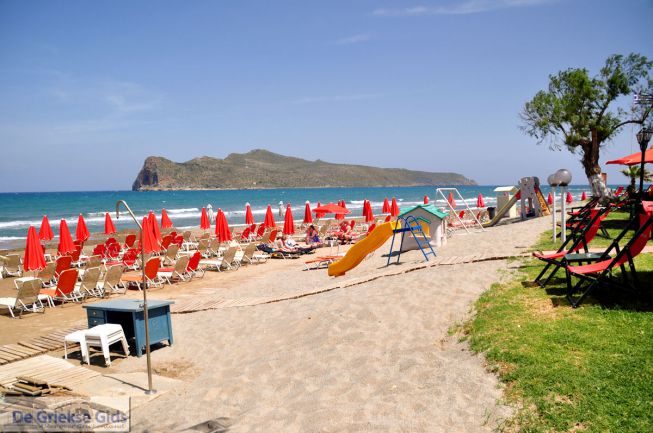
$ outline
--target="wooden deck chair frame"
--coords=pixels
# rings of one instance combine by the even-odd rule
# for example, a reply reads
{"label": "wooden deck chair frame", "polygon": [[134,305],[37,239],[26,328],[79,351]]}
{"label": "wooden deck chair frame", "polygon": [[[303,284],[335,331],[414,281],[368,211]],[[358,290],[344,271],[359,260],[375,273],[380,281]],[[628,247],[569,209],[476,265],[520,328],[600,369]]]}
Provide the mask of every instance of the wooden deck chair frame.
{"label": "wooden deck chair frame", "polygon": [[87,297],[103,297],[103,293],[101,289],[98,289],[98,284],[101,274],[101,270],[99,266],[97,267],[89,268],[85,270],[83,277],[81,282],[77,283],[77,289],[82,295],[82,300]]}
{"label": "wooden deck chair frame", "polygon": [[184,255],[177,260],[172,268],[159,269],[158,275],[169,284],[172,284],[174,279],[177,279],[181,281],[185,281],[190,280],[190,276],[187,274],[187,270],[188,264],[190,260],[190,256]]}
{"label": "wooden deck chair frame", "polygon": [[100,290],[103,297],[107,297],[111,294],[117,293],[121,294],[126,292],[127,286],[122,282],[123,269],[121,265],[114,265],[109,268],[105,273],[104,280],[98,283],[98,289]]}

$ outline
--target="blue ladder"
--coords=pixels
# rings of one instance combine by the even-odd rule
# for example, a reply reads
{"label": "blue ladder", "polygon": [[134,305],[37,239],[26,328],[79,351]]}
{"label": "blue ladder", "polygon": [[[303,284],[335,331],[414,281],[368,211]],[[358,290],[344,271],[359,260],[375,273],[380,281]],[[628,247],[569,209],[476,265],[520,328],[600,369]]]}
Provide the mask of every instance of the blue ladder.
{"label": "blue ladder", "polygon": [[407,232],[411,233],[417,245],[427,261],[429,260],[429,255],[437,256],[430,242],[426,236],[418,219],[411,215],[410,216],[398,218],[397,223],[402,222],[402,224],[398,224],[398,228],[393,229],[393,236],[386,266],[390,265],[396,235],[401,232],[401,240],[396,263],[399,263],[404,237]]}

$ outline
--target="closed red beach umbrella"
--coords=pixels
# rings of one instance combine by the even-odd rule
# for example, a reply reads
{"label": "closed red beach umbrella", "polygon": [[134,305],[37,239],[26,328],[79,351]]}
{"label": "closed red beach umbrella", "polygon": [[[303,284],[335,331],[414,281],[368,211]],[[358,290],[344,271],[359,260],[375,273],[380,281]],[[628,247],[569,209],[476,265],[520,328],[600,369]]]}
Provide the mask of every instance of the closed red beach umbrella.
{"label": "closed red beach umbrella", "polygon": [[142,238],[141,240],[144,251],[147,254],[159,251],[159,247],[158,243],[155,238],[149,217],[145,216],[142,221]]}
{"label": "closed red beach umbrella", "polygon": [[66,220],[62,219],[59,226],[59,240],[58,251],[59,255],[64,255],[75,251],[75,248]]}
{"label": "closed red beach umbrella", "polygon": [[393,196],[392,201],[390,211],[391,216],[395,217],[399,215],[399,208],[397,204],[395,196],[394,198]]}
{"label": "closed red beach umbrella", "polygon": [[40,270],[46,267],[43,249],[38,237],[36,230],[33,226],[29,226],[23,260],[23,268],[25,271]]}
{"label": "closed red beach umbrella", "polygon": [[424,195],[423,203],[426,205],[429,204],[429,199],[428,195]]}
{"label": "closed red beach umbrella", "polygon": [[587,196],[585,191],[583,191],[581,196],[581,200],[583,201],[587,200]]}
{"label": "closed red beach umbrella", "polygon": [[162,240],[162,235],[159,226],[158,222],[155,215],[151,210],[148,216],[152,231],[153,234],[157,242],[160,243]]}
{"label": "closed red beach umbrella", "polygon": [[[316,218],[321,218],[325,216],[325,212],[318,212],[314,210],[312,211],[316,213],[315,214]],[[318,200],[316,208],[320,208],[322,206],[320,202]]]}
{"label": "closed red beach umbrella", "polygon": [[173,224],[169,217],[165,208],[163,210],[162,208],[161,224],[162,228],[166,229],[174,227],[173,226]]}
{"label": "closed red beach umbrella", "polygon": [[553,205],[553,197],[551,192],[550,191],[547,197],[547,204],[549,205]]}
{"label": "closed red beach umbrella", "polygon": [[264,225],[266,228],[269,227],[276,227],[276,222],[275,222],[271,207],[272,206],[268,205],[267,208],[264,220]]}
{"label": "closed red beach umbrella", "polygon": [[477,208],[484,208],[485,206],[484,200],[482,195],[483,194],[479,193],[477,199]]}
{"label": "closed red beach umbrella", "polygon": [[38,235],[39,239],[48,241],[53,239],[54,235],[48,219],[47,215],[44,215],[41,224]]}
{"label": "closed red beach umbrella", "polygon": [[284,224],[283,228],[282,233],[286,235],[292,235],[295,233],[294,224],[294,220],[291,207],[292,206],[288,205],[287,206],[284,219]]}
{"label": "closed red beach umbrella", "polygon": [[383,206],[382,209],[382,213],[390,213],[390,206],[387,196],[384,200]]}
{"label": "closed red beach umbrella", "polygon": [[566,201],[567,203],[571,203],[573,202],[573,198],[570,192],[567,192]]}
{"label": "closed red beach umbrella", "polygon": [[207,211],[205,207],[203,207],[202,210],[200,224],[200,228],[204,230],[206,230],[210,229],[210,222],[208,216]]}
{"label": "closed red beach umbrella", "polygon": [[362,216],[365,218],[367,218],[368,210],[368,202],[369,202],[366,198],[363,202],[362,212]]}
{"label": "closed red beach umbrella", "polygon": [[452,208],[456,208],[457,205],[456,204],[453,194],[453,192],[450,192],[447,200],[450,205]]}
{"label": "closed red beach umbrella", "polygon": [[371,206],[371,202],[368,200],[365,205],[367,209],[365,216],[365,222],[373,222],[374,220],[374,216],[373,211]]}
{"label": "closed red beach umbrella", "polygon": [[313,219],[309,201],[306,201],[305,205],[305,209],[303,223],[306,224],[311,224],[313,223]]}
{"label": "closed red beach umbrella", "polygon": [[220,242],[226,242],[232,240],[231,231],[229,227],[228,222],[224,213],[220,207],[216,217],[216,233],[215,231],[216,236]]}
{"label": "closed red beach umbrella", "polygon": [[79,214],[76,230],[76,240],[79,241],[86,241],[90,236],[88,229],[86,225],[85,220],[82,214]]}
{"label": "closed red beach umbrella", "polygon": [[246,203],[246,208],[245,221],[247,225],[251,225],[255,224],[255,222],[251,208],[250,203]]}
{"label": "closed red beach umbrella", "polygon": [[109,235],[117,232],[116,231],[116,230],[113,222],[109,213],[107,211],[105,214],[104,233],[105,235]]}

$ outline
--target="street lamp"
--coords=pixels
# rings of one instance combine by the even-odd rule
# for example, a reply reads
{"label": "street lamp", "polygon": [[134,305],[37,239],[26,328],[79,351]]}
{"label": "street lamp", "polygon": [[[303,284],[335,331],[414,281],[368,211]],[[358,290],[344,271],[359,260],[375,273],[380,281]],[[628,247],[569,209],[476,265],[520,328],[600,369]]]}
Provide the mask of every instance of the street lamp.
{"label": "street lamp", "polygon": [[639,196],[641,201],[643,198],[644,171],[645,161],[645,153],[646,151],[653,132],[650,128],[643,127],[636,135],[637,140],[639,144],[641,152],[640,175]]}

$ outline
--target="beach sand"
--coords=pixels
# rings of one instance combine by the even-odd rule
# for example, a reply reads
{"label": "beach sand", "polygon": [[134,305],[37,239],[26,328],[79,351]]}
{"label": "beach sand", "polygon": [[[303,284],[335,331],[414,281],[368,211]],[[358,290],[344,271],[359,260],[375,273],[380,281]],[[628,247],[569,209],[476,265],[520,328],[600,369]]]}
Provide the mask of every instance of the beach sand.
{"label": "beach sand", "polygon": [[[175,344],[152,351],[154,372],[181,380],[185,384],[132,411],[132,431],[209,431],[201,423],[213,420],[230,427],[229,431],[329,432],[338,431],[474,432],[491,431],[512,412],[501,403],[502,390],[495,376],[487,371],[483,358],[468,351],[466,344],[448,335],[448,329],[470,317],[472,304],[485,289],[510,273],[512,266],[504,260],[430,267],[295,299],[244,307],[223,308],[173,316]],[[384,245],[360,266],[336,280],[327,276],[326,270],[302,271],[303,259],[270,261],[266,264],[248,266],[235,272],[207,273],[206,278],[151,291],[151,297],[182,300],[203,297],[222,296],[227,299],[284,298],[341,282],[361,280],[370,275],[407,268],[424,260],[418,251],[405,253],[400,265],[384,268],[389,245]],[[504,225],[471,234],[456,233],[438,252],[439,257],[463,256],[481,253],[492,255],[516,255],[524,252],[551,223],[548,217]],[[17,335],[38,334],[58,323],[80,321],[85,315],[80,306],[69,306],[12,322],[10,334],[1,336],[2,342],[16,341]],[[111,368],[96,367],[107,373],[145,372],[145,358],[116,359]],[[317,254],[328,254],[327,247]],[[137,291],[127,296],[138,297]]]}

